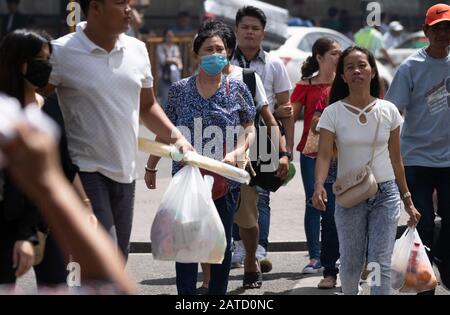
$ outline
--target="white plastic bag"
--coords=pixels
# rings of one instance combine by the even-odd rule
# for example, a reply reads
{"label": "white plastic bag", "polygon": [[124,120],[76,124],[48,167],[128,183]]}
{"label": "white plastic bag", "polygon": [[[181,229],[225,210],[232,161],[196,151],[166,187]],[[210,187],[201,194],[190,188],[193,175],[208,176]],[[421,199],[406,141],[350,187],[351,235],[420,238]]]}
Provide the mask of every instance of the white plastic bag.
{"label": "white plastic bag", "polygon": [[408,264],[410,250],[412,245],[414,241],[414,234],[412,228],[407,228],[400,238],[395,242],[393,253],[391,261],[391,285],[393,289],[398,290],[403,286],[405,279],[406,272]]}
{"label": "white plastic bag", "polygon": [[416,229],[412,228],[408,228],[396,242],[394,248],[391,265],[391,283],[393,288],[405,293],[417,293],[434,289],[437,285],[437,280],[431,264],[429,260],[424,246]]}
{"label": "white plastic bag", "polygon": [[197,167],[186,165],[172,179],[164,195],[152,225],[151,232],[152,252],[154,259],[163,260],[172,260],[184,263],[195,263],[199,262],[212,263],[222,263],[226,246],[225,230],[211,196],[213,178],[209,176],[202,177]]}

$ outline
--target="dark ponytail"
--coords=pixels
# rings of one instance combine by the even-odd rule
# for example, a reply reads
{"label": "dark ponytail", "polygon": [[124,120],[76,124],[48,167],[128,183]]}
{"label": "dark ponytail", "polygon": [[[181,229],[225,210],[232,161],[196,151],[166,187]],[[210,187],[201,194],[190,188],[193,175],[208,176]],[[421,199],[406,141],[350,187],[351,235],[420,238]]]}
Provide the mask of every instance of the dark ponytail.
{"label": "dark ponytail", "polygon": [[302,78],[302,80],[305,80],[309,78],[316,72],[319,70],[319,65],[317,59],[312,57],[313,56],[309,56],[303,64],[301,68]]}
{"label": "dark ponytail", "polygon": [[334,47],[331,46],[337,41],[324,37],[317,39],[313,45],[312,50],[312,56],[309,56],[303,64],[301,68],[301,72],[302,74],[301,79],[304,80],[311,78],[313,74],[319,71],[319,64],[317,60],[317,55],[323,56]]}

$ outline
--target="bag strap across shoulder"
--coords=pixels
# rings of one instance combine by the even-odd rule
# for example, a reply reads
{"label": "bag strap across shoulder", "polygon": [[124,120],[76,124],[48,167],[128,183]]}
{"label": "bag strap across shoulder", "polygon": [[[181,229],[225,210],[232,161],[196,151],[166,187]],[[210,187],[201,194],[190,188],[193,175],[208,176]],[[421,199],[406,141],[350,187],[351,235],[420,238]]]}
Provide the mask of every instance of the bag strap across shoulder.
{"label": "bag strap across shoulder", "polygon": [[256,81],[255,70],[253,69],[247,68],[243,68],[243,80],[244,82],[247,86],[251,93],[253,100],[255,100],[256,92]]}

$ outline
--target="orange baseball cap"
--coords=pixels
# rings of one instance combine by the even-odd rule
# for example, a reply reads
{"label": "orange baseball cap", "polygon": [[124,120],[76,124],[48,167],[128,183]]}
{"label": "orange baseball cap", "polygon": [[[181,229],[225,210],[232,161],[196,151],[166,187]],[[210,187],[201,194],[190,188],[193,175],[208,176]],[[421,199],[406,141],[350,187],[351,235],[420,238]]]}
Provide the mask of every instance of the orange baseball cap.
{"label": "orange baseball cap", "polygon": [[440,22],[445,21],[450,21],[450,7],[449,5],[440,3],[433,6],[429,8],[426,14],[425,24],[431,26]]}

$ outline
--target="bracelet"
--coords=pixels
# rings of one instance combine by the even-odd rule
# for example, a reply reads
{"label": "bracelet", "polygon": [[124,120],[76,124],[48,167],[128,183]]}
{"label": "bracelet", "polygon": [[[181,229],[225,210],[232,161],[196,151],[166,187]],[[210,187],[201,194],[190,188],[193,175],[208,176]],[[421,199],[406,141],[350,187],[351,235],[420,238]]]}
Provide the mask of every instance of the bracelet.
{"label": "bracelet", "polygon": [[158,170],[157,168],[152,169],[152,168],[147,167],[149,166],[145,166],[145,171],[148,172],[156,173]]}
{"label": "bracelet", "polygon": [[401,200],[404,200],[411,197],[412,196],[410,192],[408,191],[401,195]]}

